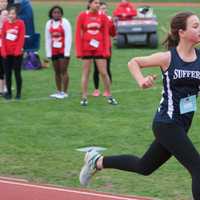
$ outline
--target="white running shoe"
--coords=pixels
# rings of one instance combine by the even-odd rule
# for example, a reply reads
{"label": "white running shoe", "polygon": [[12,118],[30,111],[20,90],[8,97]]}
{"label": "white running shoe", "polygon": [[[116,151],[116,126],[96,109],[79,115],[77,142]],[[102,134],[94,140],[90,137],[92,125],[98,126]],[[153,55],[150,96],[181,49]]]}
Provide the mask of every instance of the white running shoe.
{"label": "white running shoe", "polygon": [[84,159],[84,164],[81,170],[79,177],[80,184],[84,186],[87,186],[91,178],[95,173],[97,171],[96,167],[96,163],[97,159],[99,159],[101,156],[101,154],[98,154],[100,153],[94,150],[91,150],[87,152]]}
{"label": "white running shoe", "polygon": [[65,97],[63,98],[68,98],[69,97],[68,93],[66,93],[62,91],[61,94]]}
{"label": "white running shoe", "polygon": [[64,94],[63,96],[61,92],[56,92],[58,93],[52,94],[50,96],[51,98],[62,99],[64,99]]}

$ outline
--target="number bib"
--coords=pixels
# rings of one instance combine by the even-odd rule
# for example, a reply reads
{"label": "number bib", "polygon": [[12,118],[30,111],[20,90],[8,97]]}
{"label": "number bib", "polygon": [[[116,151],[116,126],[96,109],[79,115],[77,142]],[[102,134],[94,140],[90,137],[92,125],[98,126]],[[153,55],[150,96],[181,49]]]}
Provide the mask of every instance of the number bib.
{"label": "number bib", "polygon": [[7,33],[6,35],[6,39],[11,41],[15,41],[17,39],[17,35],[11,33]]}
{"label": "number bib", "polygon": [[62,48],[62,42],[60,42],[54,41],[53,43],[53,47],[56,48]]}
{"label": "number bib", "polygon": [[98,48],[99,46],[99,44],[100,42],[94,39],[92,39],[89,44],[93,47]]}
{"label": "number bib", "polygon": [[180,101],[180,113],[183,114],[190,112],[193,112],[197,110],[196,101],[196,95],[192,95],[194,96],[185,97],[187,98],[182,98]]}

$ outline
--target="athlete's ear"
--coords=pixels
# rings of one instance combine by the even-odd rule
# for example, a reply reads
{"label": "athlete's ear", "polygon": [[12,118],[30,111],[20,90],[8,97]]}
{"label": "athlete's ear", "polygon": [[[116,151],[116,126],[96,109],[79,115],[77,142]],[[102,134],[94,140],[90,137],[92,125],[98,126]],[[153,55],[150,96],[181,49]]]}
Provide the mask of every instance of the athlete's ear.
{"label": "athlete's ear", "polygon": [[179,29],[179,31],[178,32],[180,37],[183,37],[185,32],[183,29]]}

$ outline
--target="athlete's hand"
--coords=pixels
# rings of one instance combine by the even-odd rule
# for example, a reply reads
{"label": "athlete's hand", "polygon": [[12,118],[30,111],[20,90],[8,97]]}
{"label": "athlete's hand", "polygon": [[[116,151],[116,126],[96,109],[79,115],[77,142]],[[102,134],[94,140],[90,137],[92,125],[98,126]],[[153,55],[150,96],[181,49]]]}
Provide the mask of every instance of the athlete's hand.
{"label": "athlete's hand", "polygon": [[149,75],[145,77],[139,82],[139,85],[142,89],[146,89],[152,87],[154,84],[154,80],[156,79],[156,75]]}

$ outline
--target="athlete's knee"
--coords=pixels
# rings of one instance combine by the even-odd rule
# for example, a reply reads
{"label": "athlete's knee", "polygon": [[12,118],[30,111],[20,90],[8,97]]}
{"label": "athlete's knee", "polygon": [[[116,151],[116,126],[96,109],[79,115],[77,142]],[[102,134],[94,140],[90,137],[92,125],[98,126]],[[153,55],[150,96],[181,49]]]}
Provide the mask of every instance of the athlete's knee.
{"label": "athlete's knee", "polygon": [[148,176],[152,174],[154,170],[151,168],[145,167],[141,167],[139,171],[140,173],[141,174],[145,176]]}

